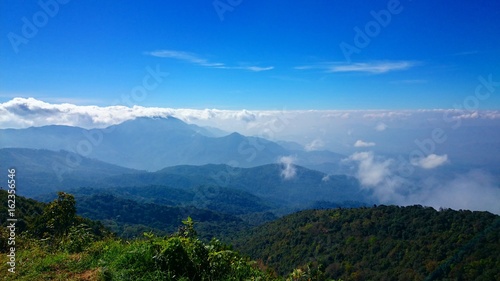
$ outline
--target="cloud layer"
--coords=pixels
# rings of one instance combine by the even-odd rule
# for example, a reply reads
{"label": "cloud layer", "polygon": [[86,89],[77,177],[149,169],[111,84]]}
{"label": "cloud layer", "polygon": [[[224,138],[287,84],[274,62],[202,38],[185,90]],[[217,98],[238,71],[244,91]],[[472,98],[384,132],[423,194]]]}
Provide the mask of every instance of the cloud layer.
{"label": "cloud layer", "polygon": [[[136,106],[130,107],[118,105],[102,107],[98,106],[82,106],[69,103],[49,103],[33,98],[15,98],[0,104],[0,128],[20,128],[58,124],[76,126],[87,128],[97,128],[112,125],[138,117],[152,117],[173,116],[188,122],[203,122],[209,120],[217,121],[207,125],[218,125],[224,128],[227,124],[223,121],[241,121],[252,123],[239,128],[245,130],[258,129],[269,127],[274,131],[279,131],[279,127],[286,125],[288,130],[294,127],[307,127],[311,129],[323,130],[327,127],[334,129],[344,126],[353,126],[357,125],[370,126],[376,131],[382,132],[388,127],[394,128],[409,127],[419,124],[423,120],[439,120],[447,126],[454,126],[463,121],[469,121],[500,120],[500,111],[472,111],[447,109],[439,110],[352,110],[294,111],[282,110],[266,111],[202,109],[179,109],[160,107],[150,107]],[[319,140],[322,138],[314,138],[318,141],[309,142],[312,149],[321,146],[326,143]],[[436,123],[429,126],[436,126],[441,125]]]}
{"label": "cloud layer", "polygon": [[45,102],[32,98],[15,98],[7,102],[0,104],[0,128],[24,128],[33,126],[60,125],[76,126],[86,128],[101,128],[116,124],[139,117],[164,117],[173,116],[185,121],[214,119],[227,120],[234,120],[248,122],[255,120],[258,113],[254,113],[246,110],[228,110],[206,109],[202,110],[186,109],[179,109],[135,106],[129,107],[119,105],[103,107],[95,106],[79,106],[67,103],[57,104],[53,104]]}

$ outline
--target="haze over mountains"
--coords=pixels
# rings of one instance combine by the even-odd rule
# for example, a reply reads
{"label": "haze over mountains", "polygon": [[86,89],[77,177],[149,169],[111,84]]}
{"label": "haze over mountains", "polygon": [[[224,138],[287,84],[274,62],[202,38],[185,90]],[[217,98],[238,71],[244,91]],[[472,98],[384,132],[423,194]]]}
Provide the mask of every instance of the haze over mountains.
{"label": "haze over mountains", "polygon": [[344,156],[326,151],[319,157],[318,153],[287,149],[276,143],[257,137],[246,137],[237,133],[232,133],[218,138],[208,129],[193,125],[189,125],[174,117],[167,118],[139,118],[101,129],[86,129],[74,127],[56,125],[21,129],[5,129],[1,131],[0,148],[28,148],[56,150],[66,150],[87,157],[133,169],[155,171],[169,166],[182,165],[227,164],[240,167],[251,167],[278,162],[280,157],[294,155],[294,159],[300,164],[318,165],[334,161],[338,162]]}
{"label": "haze over mountains", "polygon": [[[290,141],[269,141],[277,136],[267,138],[247,136],[235,132],[231,133],[212,127],[189,124],[175,117],[140,117],[103,128],[91,129],[59,125],[0,130],[0,143],[2,162],[18,165],[20,171],[34,176],[23,180],[27,183],[25,195],[41,194],[63,187],[95,186],[98,182],[101,186],[164,185],[171,181],[181,185],[172,187],[193,188],[197,185],[209,184],[226,187],[231,180],[234,187],[249,191],[260,197],[281,198],[291,206],[305,207],[319,200],[337,203],[346,201],[408,205],[415,204],[461,209],[486,210],[499,213],[500,181],[497,152],[495,122],[487,122],[483,125],[463,122],[458,130],[447,129],[438,137],[446,138],[446,146],[441,145],[432,130],[430,138],[416,137],[418,147],[408,154],[397,154],[408,140],[427,130],[428,124],[402,135],[396,121],[377,124],[378,138],[355,137],[354,149],[344,149],[345,155],[329,151],[322,139],[317,138],[306,146]],[[211,164],[218,165],[193,168],[188,172],[199,176],[199,180],[176,180],[189,177],[188,173],[180,175],[173,172],[176,168],[164,169],[180,165],[200,166]],[[247,178],[237,177],[232,173],[237,170],[244,174],[267,175],[253,182]],[[392,154],[381,153],[386,145],[382,134],[393,139],[389,141],[396,148]],[[296,119],[287,126],[300,126],[301,119]],[[489,136],[484,139],[477,139],[472,133]],[[363,126],[353,126],[358,135]],[[25,149],[46,149],[51,151],[31,151]],[[458,146],[464,150],[459,153],[453,152]],[[333,192],[328,186],[341,187]],[[275,132],[282,132],[274,126]],[[320,172],[304,169],[300,166]],[[231,167],[252,169],[235,169]]]}
{"label": "haze over mountains", "polygon": [[[214,200],[229,190],[236,190],[272,203],[274,208],[301,209],[311,206],[318,202],[341,203],[347,201],[369,202],[369,193],[362,191],[356,179],[342,175],[333,176],[298,166],[288,167],[281,164],[270,164],[249,168],[239,168],[221,164],[217,165],[213,164],[198,166],[177,166],[166,168],[156,172],[148,172],[129,169],[99,161],[83,158],[80,164],[73,170],[68,170],[61,174],[59,170],[52,169],[55,162],[58,167],[61,160],[65,159],[69,152],[61,151],[57,152],[46,150],[39,150],[11,148],[9,149],[0,149],[0,160],[4,163],[9,163],[18,169],[20,176],[18,180],[21,187],[18,192],[24,195],[33,197],[61,190],[69,190],[81,187],[91,187],[103,190],[117,189],[127,187],[143,188],[143,193],[149,186],[163,186],[168,190],[172,188],[179,190],[191,192],[195,191],[197,198],[192,198],[193,204],[198,205],[206,201]],[[286,177],[285,173],[293,173],[293,176]],[[163,200],[171,200],[168,195]],[[159,194],[157,199],[163,199]]]}

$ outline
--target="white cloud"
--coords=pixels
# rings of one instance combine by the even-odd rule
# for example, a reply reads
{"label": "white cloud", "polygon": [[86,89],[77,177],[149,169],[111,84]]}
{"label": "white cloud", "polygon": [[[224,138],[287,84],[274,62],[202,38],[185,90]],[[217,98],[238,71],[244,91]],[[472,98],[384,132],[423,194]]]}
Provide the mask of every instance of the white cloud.
{"label": "white cloud", "polygon": [[354,144],[354,147],[371,147],[377,145],[373,142],[366,142],[361,140],[357,140]]}
{"label": "white cloud", "polygon": [[357,176],[363,186],[376,186],[380,184],[385,178],[391,174],[389,168],[391,161],[387,160],[380,162],[375,160],[373,152],[358,152],[349,156],[348,160],[359,162]]}
{"label": "white cloud", "polygon": [[155,51],[149,52],[144,53],[155,57],[176,59],[206,67],[216,68],[223,69],[235,69],[246,70],[256,72],[266,71],[274,69],[273,65],[268,67],[250,66],[228,66],[223,63],[213,63],[195,54],[188,52],[172,50],[159,50]]}
{"label": "white cloud", "polygon": [[342,161],[348,164],[352,162],[357,163],[357,171],[355,176],[359,181],[362,187],[372,191],[374,196],[379,202],[386,203],[393,203],[400,202],[403,197],[399,192],[400,187],[403,185],[404,179],[400,177],[394,176],[391,170],[391,166],[395,162],[391,159],[382,159],[376,158],[373,152],[358,152],[353,154]]}
{"label": "white cloud", "polygon": [[427,156],[413,161],[412,162],[413,166],[418,166],[425,169],[432,169],[447,163],[448,159],[448,155],[441,155],[431,154]]}
{"label": "white cloud", "polygon": [[286,180],[288,180],[293,179],[296,175],[296,169],[293,163],[296,159],[292,156],[282,156],[278,161],[282,166],[281,176]]}
{"label": "white cloud", "polygon": [[382,131],[386,130],[388,126],[384,123],[380,122],[382,123],[378,123],[375,127],[375,130],[378,131]]}
{"label": "white cloud", "polygon": [[304,149],[307,151],[314,151],[319,150],[323,148],[324,148],[324,142],[320,139],[314,139],[313,141],[305,145]]}
{"label": "white cloud", "polygon": [[241,110],[243,111],[239,111],[234,114],[236,119],[239,120],[241,120],[247,122],[255,121],[257,115],[247,110]]}

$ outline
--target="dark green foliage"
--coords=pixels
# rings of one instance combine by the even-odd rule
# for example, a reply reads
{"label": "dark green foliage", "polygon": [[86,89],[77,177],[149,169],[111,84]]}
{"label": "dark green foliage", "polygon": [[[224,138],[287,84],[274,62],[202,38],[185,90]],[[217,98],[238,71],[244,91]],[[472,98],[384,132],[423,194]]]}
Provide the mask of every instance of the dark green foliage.
{"label": "dark green foliage", "polygon": [[[28,229],[28,224],[32,223],[35,218],[43,213],[43,209],[45,208],[46,204],[32,199],[26,198],[22,196],[16,195],[16,202],[15,216],[17,219],[16,228],[17,226],[19,231],[24,231]],[[2,226],[6,226],[8,215],[8,209],[7,202],[8,194],[7,190],[0,189],[0,198],[1,202],[0,207],[0,221],[2,222]]]}
{"label": "dark green foliage", "polygon": [[185,217],[190,216],[198,222],[197,227],[202,238],[208,241],[213,237],[225,237],[231,234],[242,230],[246,228],[247,224],[240,219],[234,216],[196,208],[194,207],[173,207],[149,203],[139,203],[133,200],[120,198],[108,193],[102,193],[89,196],[77,196],[77,205],[78,213],[83,216],[95,220],[101,220],[103,223],[120,236],[126,238],[141,237],[143,232],[148,231],[152,231],[159,235],[164,235],[176,231],[177,227]]}
{"label": "dark green foliage", "polygon": [[43,213],[35,223],[35,228],[36,230],[35,235],[44,236],[52,236],[58,238],[68,234],[69,229],[74,226],[76,219],[76,202],[74,196],[70,194],[62,192],[58,192],[58,198],[46,206]]}
{"label": "dark green foliage", "polygon": [[[45,204],[34,200],[25,198],[21,196],[16,196],[15,203],[15,218],[17,219],[16,226],[16,233],[22,233],[26,232],[30,229],[36,218],[42,214],[45,207]],[[8,235],[6,227],[8,223],[7,220],[9,217],[9,215],[7,203],[8,193],[6,190],[0,189],[0,214],[1,230],[6,232],[1,232],[0,239],[0,251],[6,251],[8,247],[7,243],[7,239]]]}
{"label": "dark green foliage", "polygon": [[[132,200],[120,199],[108,194],[82,196],[82,198],[101,203],[95,206],[113,215],[115,219],[108,222],[116,223],[122,216],[135,223],[155,221],[166,215],[171,221],[171,228],[178,228],[174,234],[158,236],[150,232],[144,233],[140,239],[124,241],[107,236],[107,232],[100,224],[75,215],[75,201],[72,195],[60,192],[58,198],[46,205],[19,196],[16,200],[20,216],[28,218],[18,233],[19,247],[16,253],[18,272],[13,280],[64,280],[204,280],[330,280],[335,277],[344,280],[499,280],[500,274],[500,217],[486,212],[436,210],[419,206],[406,207],[384,206],[369,208],[325,210],[309,210],[290,215],[243,233],[234,242],[235,248],[252,256],[258,262],[254,262],[214,238],[209,242],[199,238],[197,232],[202,233],[215,226],[221,231],[237,226],[240,221],[231,216],[191,209],[192,219],[178,208],[157,205],[145,213],[139,213],[145,207]],[[6,272],[6,254],[0,256],[0,270]],[[272,268],[287,279],[275,277]],[[147,228],[136,223],[136,232]],[[6,197],[6,191],[0,191],[1,197]],[[0,251],[6,252],[5,245]]]}
{"label": "dark green foliage", "polygon": [[58,198],[52,202],[45,206],[43,213],[34,222],[32,233],[32,237],[42,237],[52,249],[62,248],[72,253],[83,251],[91,242],[95,241],[95,236],[92,231],[92,229],[85,224],[83,219],[76,216],[76,202],[73,195],[62,192],[58,192]]}
{"label": "dark green foliage", "polygon": [[287,274],[312,262],[321,267],[328,278],[341,278],[345,280],[422,280],[428,277],[428,280],[462,279],[467,280],[500,280],[500,261],[497,256],[500,251],[500,217],[486,212],[478,212],[445,210],[439,211],[419,206],[406,207],[384,206],[371,208],[303,211],[253,229],[234,242],[236,248],[276,269],[281,274]]}
{"label": "dark green foliage", "polygon": [[[145,233],[146,239],[127,241],[121,241],[110,237],[106,238],[97,234],[91,221],[76,216],[75,200],[72,194],[60,192],[57,199],[44,206],[31,200],[19,196],[19,205],[43,207],[42,213],[33,215],[33,221],[27,223],[26,228],[16,233],[22,241],[17,248],[17,273],[9,276],[10,280],[82,280],[149,280],[247,280],[252,279],[271,280],[270,276],[257,268],[254,263],[215,239],[206,244],[198,238],[193,219],[187,218],[175,234],[168,236],[158,237],[151,233]],[[7,272],[6,261],[7,257],[4,253],[8,251],[6,247],[2,247],[0,259],[2,272]],[[2,239],[6,228],[2,227]],[[1,190],[2,198],[5,192]]]}
{"label": "dark green foliage", "polygon": [[[142,233],[151,231],[158,235],[165,235],[174,231],[182,218],[192,215],[198,223],[197,228],[200,232],[200,236],[207,241],[214,237],[225,238],[253,225],[258,225],[276,218],[274,214],[268,211],[270,207],[260,198],[242,191],[226,188],[217,188],[214,192],[210,187],[201,186],[191,190],[185,190],[161,186],[147,186],[143,187],[121,187],[101,189],[95,188],[80,188],[71,190],[77,199],[77,206],[78,214],[101,222],[120,236],[125,238],[140,237]],[[54,199],[53,195],[42,196],[44,201],[49,201]]]}
{"label": "dark green foliage", "polygon": [[[212,186],[198,186],[193,188],[185,189],[168,187],[168,186],[154,185],[150,186],[124,187],[96,188],[91,188],[87,187],[68,190],[73,194],[78,197],[82,195],[88,196],[106,193],[125,199],[130,199],[144,204],[149,203],[170,206],[191,206],[195,207],[233,215],[239,215],[251,213],[268,211],[272,209],[272,204],[250,193],[235,189]],[[45,201],[55,199],[50,195],[36,197]]]}
{"label": "dark green foliage", "polygon": [[[326,181],[326,174],[295,165],[296,176],[285,180],[282,175],[283,167],[277,163],[250,168],[237,168],[225,165],[181,166],[169,167],[154,173],[137,174],[116,176],[106,179],[103,184],[118,186],[126,186],[133,185],[137,186],[158,185],[168,185],[187,190],[201,186],[221,187],[244,191],[279,206],[285,206],[290,209],[297,208],[306,208],[318,200],[330,200],[340,201],[355,200],[364,201],[369,199],[368,194],[360,188],[356,179],[346,176],[330,176]],[[217,194],[219,190],[215,190],[207,194]]]}

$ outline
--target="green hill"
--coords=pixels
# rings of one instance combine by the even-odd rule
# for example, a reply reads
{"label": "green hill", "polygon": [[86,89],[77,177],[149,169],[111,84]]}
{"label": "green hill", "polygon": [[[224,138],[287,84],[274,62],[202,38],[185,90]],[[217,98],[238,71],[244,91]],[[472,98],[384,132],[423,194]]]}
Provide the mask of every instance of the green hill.
{"label": "green hill", "polygon": [[[172,207],[147,203],[140,204],[132,200],[114,197],[110,194],[88,194],[76,198],[67,193],[59,193],[57,199],[47,204],[16,196],[16,217],[20,220],[16,231],[15,274],[9,273],[7,231],[4,224],[0,232],[0,269],[6,280],[288,280],[292,281],[355,280],[500,280],[500,217],[487,212],[440,210],[418,206],[407,207],[383,206],[368,208],[317,210],[302,211],[242,232],[233,241],[234,249],[215,240],[198,239],[197,232],[226,234],[239,229],[242,220],[234,216],[193,208]],[[100,223],[76,216],[77,206],[85,216],[97,218],[108,217],[104,222],[112,226],[133,227],[138,233],[148,231],[142,224],[156,224],[168,235],[156,236],[149,232],[137,239],[121,239],[114,237]],[[5,223],[8,213],[6,207],[0,206],[0,219]],[[0,189],[0,199],[7,201],[7,192]],[[192,216],[195,220],[182,220],[182,216]],[[179,198],[187,198],[184,193],[179,193]]]}
{"label": "green hill", "polygon": [[[146,232],[141,239],[121,240],[113,237],[98,223],[76,216],[76,202],[73,195],[60,192],[57,199],[47,204],[38,203],[20,196],[16,197],[16,217],[20,218],[30,214],[32,220],[26,221],[23,229],[19,228],[7,230],[3,225],[0,231],[0,280],[148,280],[279,280],[258,267],[256,263],[241,255],[230,247],[213,238],[208,244],[199,239],[195,230],[195,222],[189,217],[182,222],[183,226],[179,227],[178,231],[167,236],[160,237]],[[0,189],[0,197],[7,200],[7,192]],[[15,243],[11,243],[9,236],[14,237]],[[8,213],[2,209],[3,216]]]}
{"label": "green hill", "polygon": [[234,216],[197,208],[193,207],[173,207],[149,203],[139,203],[133,200],[117,197],[111,194],[102,193],[88,196],[80,196],[76,197],[78,214],[93,220],[100,220],[106,226],[121,236],[126,238],[141,237],[144,231],[152,231],[160,235],[165,235],[176,231],[182,220],[189,216],[199,223],[197,223],[197,230],[202,238],[209,240],[214,237],[224,237],[232,233],[248,228],[248,225],[242,220]]}
{"label": "green hill", "polygon": [[[43,210],[46,204],[40,202],[32,199],[25,198],[20,196],[16,196],[15,201],[15,211],[14,213],[17,220],[16,225],[18,231],[25,231],[28,229],[28,225],[34,222],[35,218],[43,213]],[[8,224],[7,219],[9,218],[8,197],[9,194],[7,190],[0,189],[0,220],[1,224],[0,227],[4,228]]]}
{"label": "green hill", "polygon": [[287,274],[297,267],[308,267],[318,268],[325,273],[326,277],[347,280],[500,280],[500,217],[487,212],[479,212],[444,210],[439,211],[419,206],[406,207],[388,206],[380,206],[371,208],[324,210],[308,210],[293,214],[263,225],[243,234],[234,241],[235,248],[276,269],[279,274]]}
{"label": "green hill", "polygon": [[[197,230],[202,238],[209,240],[213,237],[224,238],[255,225],[273,220],[277,217],[270,211],[270,207],[257,197],[242,191],[224,188],[216,188],[216,195],[210,187],[202,187],[186,190],[162,186],[147,186],[143,187],[116,187],[103,189],[95,188],[80,188],[68,190],[77,199],[77,213],[81,216],[100,221],[121,237],[128,238],[141,237],[144,231],[151,231],[159,235],[163,235],[174,232],[183,219],[190,216],[197,221]],[[56,194],[47,194],[36,198],[45,202],[49,202],[57,198]]]}

